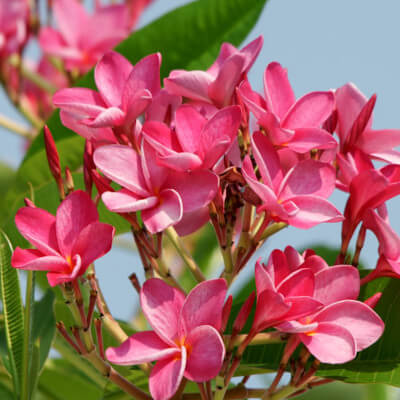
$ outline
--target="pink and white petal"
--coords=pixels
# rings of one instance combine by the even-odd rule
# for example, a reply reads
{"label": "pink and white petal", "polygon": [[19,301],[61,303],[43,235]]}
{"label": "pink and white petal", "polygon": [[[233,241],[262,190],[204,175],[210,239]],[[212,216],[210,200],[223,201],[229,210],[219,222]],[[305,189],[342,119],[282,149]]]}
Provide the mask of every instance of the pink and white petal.
{"label": "pink and white petal", "polygon": [[326,121],[331,114],[335,103],[335,98],[333,92],[311,92],[298,99],[294,105],[290,108],[283,121],[281,121],[281,126],[288,129],[309,128],[320,128],[322,124]]}
{"label": "pink and white petal", "polygon": [[122,95],[124,87],[133,67],[131,63],[124,57],[118,53],[113,51],[111,51],[106,53],[96,65],[94,74],[96,85],[105,102],[110,106],[120,107],[122,101]]}
{"label": "pink and white petal", "polygon": [[93,159],[97,167],[103,172],[105,176],[142,197],[148,197],[149,193],[147,189],[144,177],[142,171],[142,167],[140,157],[133,149],[122,145],[110,145],[96,149]]}
{"label": "pink and white petal", "polygon": [[216,329],[208,325],[195,327],[186,337],[185,344],[190,350],[188,353],[187,363],[184,375],[188,379],[195,382],[204,382],[212,379],[217,376],[222,366],[223,360],[225,356],[225,348],[221,336]]}
{"label": "pink and white petal", "polygon": [[178,223],[174,225],[174,229],[175,229],[179,236],[185,236],[191,234],[199,229],[208,222],[210,217],[209,214],[209,210],[207,206],[201,208],[194,211],[188,212],[183,214],[182,219]]}
{"label": "pink and white petal", "polygon": [[308,296],[312,297],[314,293],[314,276],[313,272],[309,269],[304,269],[302,268],[295,271],[280,282],[281,283],[277,286],[276,290],[286,297],[303,296]]}
{"label": "pink and white petal", "polygon": [[125,120],[125,114],[120,108],[114,107],[109,107],[101,112],[95,117],[92,119],[82,120],[82,123],[94,128],[98,128],[113,127],[119,126],[123,124]]}
{"label": "pink and white petal", "polygon": [[303,229],[308,229],[318,224],[327,222],[331,223],[343,221],[343,216],[330,202],[323,198],[311,195],[304,195],[302,196],[296,196],[290,199],[299,209],[295,215],[288,217],[288,223],[292,226]]}
{"label": "pink and white petal", "polygon": [[315,287],[314,298],[324,304],[327,305],[341,300],[350,299],[354,300],[358,298],[360,287],[360,279],[358,270],[354,267],[349,265],[336,265],[329,268],[326,268],[315,274]]}
{"label": "pink and white petal", "polygon": [[335,189],[336,175],[334,168],[326,163],[314,160],[304,160],[295,165],[286,175],[284,179],[281,183],[279,194],[279,199],[283,201],[296,196],[310,195],[328,198]]}
{"label": "pink and white petal", "polygon": [[350,361],[356,357],[356,344],[354,338],[348,330],[336,324],[330,323],[319,323],[315,332],[304,334],[299,334],[300,339],[314,357],[316,357],[320,362],[331,364],[341,364]]}
{"label": "pink and white petal", "polygon": [[140,301],[143,312],[147,320],[158,336],[172,347],[176,347],[174,340],[179,339],[179,323],[181,310],[185,300],[184,294],[178,290],[166,284],[163,280],[156,278],[151,278],[144,283],[140,294]]}
{"label": "pink and white petal", "polygon": [[97,208],[88,194],[80,190],[77,190],[68,195],[58,208],[56,216],[56,229],[57,239],[60,251],[63,256],[72,256],[72,250],[77,238],[85,227],[94,222],[98,222],[98,215]]}
{"label": "pink and white petal", "polygon": [[215,80],[208,86],[208,96],[216,106],[220,108],[228,106],[231,102],[235,89],[239,84],[245,62],[244,56],[238,53],[229,57],[222,65]]}
{"label": "pink and white petal", "polygon": [[219,180],[218,176],[212,172],[207,170],[198,170],[186,173],[181,173],[177,172],[170,175],[165,185],[173,189],[178,192],[183,204],[184,213],[193,211],[208,205],[214,198],[218,190]]}
{"label": "pink and white petal", "polygon": [[94,222],[82,229],[73,247],[72,254],[79,254],[81,258],[82,268],[84,268],[111,250],[113,238],[115,233],[115,228],[108,224],[98,222]]}
{"label": "pink and white petal", "polygon": [[307,324],[300,322],[293,320],[295,321],[287,321],[280,324],[275,327],[277,329],[282,332],[291,333],[300,333],[311,332],[315,331],[318,326],[318,323],[316,322],[307,323]]}
{"label": "pink and white petal", "polygon": [[296,152],[301,154],[306,153],[314,149],[331,149],[336,148],[338,144],[331,134],[323,129],[315,128],[300,128],[296,129],[294,134],[290,141],[287,145],[290,149]]}
{"label": "pink and white petal", "polygon": [[77,0],[57,0],[54,2],[53,9],[58,27],[68,43],[78,47],[82,36],[84,35],[84,30],[88,23],[89,17],[84,8]]}
{"label": "pink and white petal", "polygon": [[388,129],[384,130],[368,130],[364,131],[359,139],[357,146],[363,151],[368,154],[374,153],[378,153],[384,151],[390,150],[400,145],[400,130],[396,129]]}
{"label": "pink and white petal", "polygon": [[257,260],[255,267],[255,279],[257,295],[266,290],[270,290],[275,291],[275,289],[273,279],[266,268],[261,264],[259,260]]}
{"label": "pink and white petal", "polygon": [[11,265],[15,268],[28,270],[47,271],[60,272],[69,271],[70,267],[64,258],[60,256],[45,256],[39,251],[35,249],[22,249],[18,247],[14,251],[11,260]]}
{"label": "pink and white petal", "polygon": [[174,357],[158,361],[152,369],[149,379],[149,390],[153,400],[168,400],[175,394],[178,389],[183,377],[186,366],[186,362],[187,356],[186,349],[182,346],[181,358]]}
{"label": "pink and white petal", "polygon": [[202,325],[210,325],[219,331],[221,323],[222,311],[227,291],[227,285],[225,279],[213,279],[197,284],[188,295],[182,307],[181,314],[181,321],[182,327],[187,334],[188,334],[195,328]]}
{"label": "pink and white petal", "polygon": [[24,207],[19,209],[15,217],[15,223],[22,236],[38,249],[44,255],[60,256],[56,234],[56,218],[51,214],[40,208],[28,207]]}
{"label": "pink and white petal", "polygon": [[175,190],[169,189],[165,189],[161,191],[160,196],[159,203],[155,206],[142,211],[142,219],[146,227],[152,234],[163,231],[181,220],[183,213],[183,207],[181,198]]}
{"label": "pink and white petal", "polygon": [[172,347],[159,338],[159,337],[154,331],[144,331],[133,334],[118,347],[109,347],[106,351],[106,357],[111,363],[121,365],[133,365],[171,358],[180,355],[181,351],[178,347]]}
{"label": "pink and white petal", "polygon": [[175,117],[176,134],[180,144],[182,148],[185,152],[194,153],[198,153],[200,146],[203,128],[207,121],[202,114],[190,105],[183,105],[176,110]]}
{"label": "pink and white petal", "polygon": [[283,119],[290,108],[295,103],[296,99],[294,93],[287,76],[287,69],[283,68],[278,62],[272,62],[266,67],[264,74],[264,88],[266,101],[268,110],[276,115],[281,120]]}
{"label": "pink and white petal", "polygon": [[355,339],[356,345],[356,351],[360,351],[368,347],[377,341],[384,331],[384,323],[376,312],[366,304],[355,300],[344,300],[332,304],[326,307],[313,318],[320,323],[333,323],[347,329]]}
{"label": "pink and white petal", "polygon": [[102,195],[102,199],[107,208],[111,211],[117,213],[134,212],[154,207],[158,204],[159,200],[156,196],[152,196],[145,198],[140,198],[124,188],[119,191],[115,192],[104,192]]}
{"label": "pink and white petal", "polygon": [[100,94],[93,90],[85,88],[65,88],[57,91],[53,97],[53,103],[55,106],[78,116],[87,117],[95,117],[105,110],[106,106],[101,97]]}
{"label": "pink and white petal", "polygon": [[387,150],[385,151],[370,153],[369,156],[374,159],[388,163],[393,164],[400,164],[400,152],[395,150]]}
{"label": "pink and white petal", "polygon": [[164,86],[168,92],[194,100],[204,101],[208,103],[211,102],[208,95],[208,88],[214,79],[209,73],[202,71],[181,71],[172,71],[169,77],[164,80]]}

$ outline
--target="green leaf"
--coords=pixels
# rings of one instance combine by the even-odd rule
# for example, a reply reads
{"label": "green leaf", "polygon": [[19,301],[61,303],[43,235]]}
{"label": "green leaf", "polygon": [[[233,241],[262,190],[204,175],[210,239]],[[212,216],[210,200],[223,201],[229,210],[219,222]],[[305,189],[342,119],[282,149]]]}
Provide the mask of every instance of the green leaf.
{"label": "green leaf", "polygon": [[9,359],[10,371],[12,375],[15,395],[16,398],[19,398],[22,373],[24,334],[24,320],[22,303],[19,282],[18,271],[11,266],[11,260],[12,248],[10,242],[4,233],[0,230],[0,272],[2,295],[3,310],[5,321],[5,328],[7,344]]}
{"label": "green leaf", "polygon": [[[161,75],[165,76],[173,69],[194,69],[207,68],[214,60],[218,54],[221,43],[227,41],[238,46],[251,30],[258,18],[267,0],[198,0],[168,13],[152,23],[133,34],[118,46],[117,50],[134,63],[152,52],[161,51],[163,59]],[[5,201],[5,208],[10,211],[8,215],[6,231],[14,244],[15,232],[10,232],[10,221],[13,221],[16,211],[20,207],[28,189],[28,181],[32,184],[35,191],[35,197],[39,202],[43,193],[36,193],[52,181],[52,177],[48,169],[43,140],[42,132],[33,143],[19,169],[14,183],[8,192]],[[82,165],[83,139],[62,126],[57,110],[47,122],[54,136],[60,156],[62,167],[68,166],[74,172]],[[93,70],[77,84],[80,86],[95,88],[93,78]]]}
{"label": "green leaf", "polygon": [[7,212],[7,210],[3,205],[5,194],[13,182],[15,177],[16,171],[5,163],[1,161],[0,162],[0,187],[2,190],[3,196],[0,196],[0,220],[1,222]]}

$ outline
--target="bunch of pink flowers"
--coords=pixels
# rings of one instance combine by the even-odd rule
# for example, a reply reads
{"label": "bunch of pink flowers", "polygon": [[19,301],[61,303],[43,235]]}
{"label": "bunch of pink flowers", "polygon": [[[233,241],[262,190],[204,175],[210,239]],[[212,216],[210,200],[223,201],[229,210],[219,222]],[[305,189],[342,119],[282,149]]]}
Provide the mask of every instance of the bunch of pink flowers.
{"label": "bunch of pink flowers", "polygon": [[[50,167],[63,200],[54,216],[30,202],[16,214],[16,224],[22,235],[33,245],[33,249],[16,248],[11,263],[16,268],[46,271],[50,286],[59,285],[75,311],[78,326],[70,337],[62,324],[58,325],[60,332],[73,347],[97,366],[107,368],[110,379],[138,399],[150,397],[120,375],[108,364],[137,365],[149,373],[149,388],[152,399],[165,400],[182,395],[187,380],[196,382],[203,399],[222,399],[240,388],[228,389],[248,346],[278,342],[286,343],[279,370],[271,386],[258,396],[267,399],[273,395],[295,349],[302,345],[302,360],[292,374],[293,394],[322,380],[315,375],[319,363],[340,364],[353,360],[359,352],[375,343],[383,333],[384,323],[373,309],[379,300],[379,293],[364,302],[359,301],[360,285],[382,276],[400,278],[400,238],[390,226],[386,202],[400,193],[400,153],[394,149],[400,142],[400,130],[373,130],[372,114],[376,99],[375,95],[368,99],[351,83],[334,90],[312,92],[296,99],[284,68],[275,61],[265,68],[263,95],[254,90],[246,77],[262,47],[263,39],[259,37],[240,50],[227,43],[222,45],[218,58],[206,71],[174,70],[160,85],[161,54],[151,54],[133,65],[117,52],[107,52],[94,67],[97,90],[82,88],[63,88],[53,96],[54,105],[60,109],[63,124],[86,139],[84,158],[85,191],[74,189],[69,174],[65,188],[57,152],[49,130],[44,133]],[[110,250],[115,229],[99,221],[97,206],[101,200],[109,210],[129,221],[147,279],[142,285],[135,281],[143,313],[152,329],[127,336],[107,309],[94,273],[93,262]],[[342,223],[341,250],[334,265],[330,266],[310,248],[300,255],[292,246],[271,253],[266,264],[259,260],[255,264],[256,292],[250,295],[236,315],[231,315],[232,296],[226,297],[229,286],[244,268],[255,268],[251,258],[267,239],[287,226],[306,230],[322,223]],[[208,223],[212,223],[225,266],[219,278],[207,280],[179,238],[195,232]],[[70,27],[62,35],[49,28],[42,33],[41,40],[48,51],[66,59],[66,67],[85,69],[90,56],[85,51],[91,47]],[[162,239],[167,235],[198,283],[187,295],[164,259]],[[367,229],[375,234],[379,242],[379,257],[375,269],[361,280],[357,267]],[[96,303],[104,325],[120,338],[120,345],[103,351],[100,322],[96,323],[98,338],[96,346],[89,331]],[[343,214],[328,199],[336,188],[349,194]],[[91,285],[90,301],[85,312],[80,287],[87,280]],[[348,255],[349,245],[355,236],[356,247],[352,259]],[[210,382],[215,378],[217,382],[214,393]],[[377,170],[374,159],[385,165]],[[315,358],[309,369],[305,361]]]}

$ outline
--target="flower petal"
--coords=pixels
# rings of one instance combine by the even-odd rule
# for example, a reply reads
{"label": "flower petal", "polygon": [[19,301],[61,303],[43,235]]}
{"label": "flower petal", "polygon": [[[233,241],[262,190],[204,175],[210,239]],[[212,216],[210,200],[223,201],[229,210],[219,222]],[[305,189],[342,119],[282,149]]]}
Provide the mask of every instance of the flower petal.
{"label": "flower petal", "polygon": [[159,200],[156,196],[152,196],[145,198],[140,198],[136,196],[131,192],[125,189],[121,189],[120,191],[114,192],[106,192],[102,194],[102,199],[104,203],[109,210],[113,212],[121,213],[130,212],[134,212],[154,207],[158,204]]}
{"label": "flower petal", "polygon": [[35,249],[22,249],[18,247],[14,251],[12,256],[11,263],[14,268],[29,270],[47,271],[60,272],[69,271],[70,267],[64,258],[60,256],[45,256],[39,251]]}

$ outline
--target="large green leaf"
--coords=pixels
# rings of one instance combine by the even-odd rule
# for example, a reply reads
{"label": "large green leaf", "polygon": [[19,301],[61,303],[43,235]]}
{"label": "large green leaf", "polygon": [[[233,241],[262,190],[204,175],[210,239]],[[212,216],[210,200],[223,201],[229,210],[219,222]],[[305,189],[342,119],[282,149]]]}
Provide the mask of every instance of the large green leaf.
{"label": "large green leaf", "polygon": [[[243,41],[254,25],[267,0],[198,0],[173,11],[133,34],[118,46],[117,50],[134,63],[146,55],[159,50],[162,54],[163,58],[161,75],[166,76],[170,70],[179,68],[194,69],[207,68],[217,56],[221,43],[225,41],[238,45]],[[14,183],[7,194],[5,201],[6,208],[10,211],[6,220],[7,228],[7,233],[17,209],[21,206],[28,189],[28,181],[32,184],[36,192],[51,182],[52,178],[48,169],[44,148],[43,135],[40,134],[29,150],[18,172]],[[62,166],[68,165],[72,171],[76,171],[82,164],[83,139],[62,126],[57,111],[47,122],[55,138],[59,152]],[[79,85],[94,88],[92,71],[77,84]],[[36,193],[36,198],[39,202],[41,197]],[[12,242],[14,243],[14,235],[10,234]]]}
{"label": "large green leaf", "polygon": [[20,388],[22,373],[23,357],[24,335],[24,322],[23,309],[20,290],[18,271],[11,266],[11,260],[12,248],[10,242],[4,233],[0,230],[0,271],[2,294],[3,311],[5,320],[5,329],[7,344],[9,358],[8,358],[10,370],[13,380],[15,397],[19,399]]}

